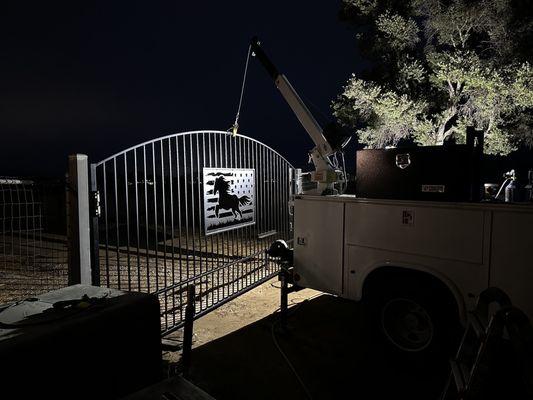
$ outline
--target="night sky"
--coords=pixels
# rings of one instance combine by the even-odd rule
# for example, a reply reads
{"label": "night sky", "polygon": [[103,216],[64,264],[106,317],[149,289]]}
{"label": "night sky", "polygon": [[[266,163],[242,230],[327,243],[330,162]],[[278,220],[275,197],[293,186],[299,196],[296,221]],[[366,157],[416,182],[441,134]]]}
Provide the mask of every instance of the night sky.
{"label": "night sky", "polygon": [[[160,1],[16,2],[10,6],[3,5],[0,20],[1,77],[0,106],[0,176],[33,176],[60,177],[65,173],[67,155],[76,152],[88,154],[93,163],[125,148],[162,135],[191,130],[227,130],[234,120],[249,39],[254,35],[259,36],[267,53],[300,93],[330,116],[330,101],[338,94],[349,75],[361,67],[352,31],[338,19],[340,1],[277,0],[273,1]],[[257,60],[251,59],[239,132],[272,146],[297,166],[306,167],[308,151],[313,144]]]}

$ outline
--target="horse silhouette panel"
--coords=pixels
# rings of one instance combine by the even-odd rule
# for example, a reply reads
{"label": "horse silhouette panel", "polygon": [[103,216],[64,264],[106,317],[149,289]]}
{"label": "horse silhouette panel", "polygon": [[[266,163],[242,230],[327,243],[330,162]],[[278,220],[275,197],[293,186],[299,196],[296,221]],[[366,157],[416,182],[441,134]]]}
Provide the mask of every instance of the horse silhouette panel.
{"label": "horse silhouette panel", "polygon": [[205,233],[209,234],[234,229],[255,223],[255,171],[251,169],[229,168],[203,168],[203,175],[204,203],[204,211]]}

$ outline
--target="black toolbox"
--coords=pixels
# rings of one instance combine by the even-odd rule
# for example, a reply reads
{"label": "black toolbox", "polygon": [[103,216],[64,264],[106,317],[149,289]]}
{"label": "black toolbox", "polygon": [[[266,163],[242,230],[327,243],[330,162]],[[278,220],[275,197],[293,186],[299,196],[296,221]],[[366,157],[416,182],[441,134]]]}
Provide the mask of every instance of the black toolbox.
{"label": "black toolbox", "polygon": [[117,398],[151,384],[161,379],[160,307],[156,296],[139,293],[128,293],[116,290],[82,285],[74,285],[0,308],[0,389],[4,394],[2,398],[22,399],[33,398],[79,398],[108,399]]}

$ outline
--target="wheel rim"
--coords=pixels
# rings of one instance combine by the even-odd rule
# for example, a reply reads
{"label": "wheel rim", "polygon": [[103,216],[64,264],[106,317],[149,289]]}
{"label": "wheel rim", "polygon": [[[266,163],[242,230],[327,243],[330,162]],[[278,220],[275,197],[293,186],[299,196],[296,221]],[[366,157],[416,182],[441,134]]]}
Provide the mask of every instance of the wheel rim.
{"label": "wheel rim", "polygon": [[420,351],[428,347],[433,338],[434,330],[433,323],[428,313],[424,307],[412,300],[400,298],[396,298],[386,303],[382,310],[381,321],[383,331],[388,339],[396,346],[405,351],[409,351],[413,352]]}

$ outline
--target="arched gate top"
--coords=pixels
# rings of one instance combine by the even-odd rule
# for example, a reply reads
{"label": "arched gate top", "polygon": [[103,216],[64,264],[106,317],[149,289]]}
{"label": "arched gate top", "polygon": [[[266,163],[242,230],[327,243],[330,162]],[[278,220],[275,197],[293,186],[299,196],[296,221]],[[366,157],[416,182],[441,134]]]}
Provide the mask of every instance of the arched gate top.
{"label": "arched gate top", "polygon": [[[189,131],[171,134],[146,141],[142,143],[133,146],[121,151],[95,164],[97,167],[115,158],[125,154],[138,148],[167,139],[188,135],[201,134],[212,134],[210,133],[218,134],[222,134],[233,137],[233,133],[225,131],[211,130],[199,130],[195,131]],[[236,136],[254,142],[268,149],[274,153],[282,159],[289,165],[292,167],[292,164],[284,157],[275,150],[269,146],[253,138],[239,134],[234,135]]]}

